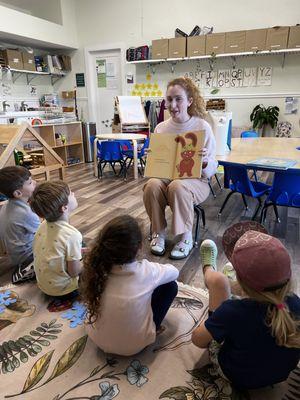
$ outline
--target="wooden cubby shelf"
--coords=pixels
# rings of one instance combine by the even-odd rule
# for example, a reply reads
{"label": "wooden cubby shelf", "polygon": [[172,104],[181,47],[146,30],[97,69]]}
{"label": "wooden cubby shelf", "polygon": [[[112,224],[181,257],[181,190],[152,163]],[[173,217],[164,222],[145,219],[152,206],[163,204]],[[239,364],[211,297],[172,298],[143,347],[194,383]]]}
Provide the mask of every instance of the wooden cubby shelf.
{"label": "wooden cubby shelf", "polygon": [[79,164],[84,163],[84,156],[82,136],[81,122],[69,122],[71,123],[59,124],[49,124],[45,125],[35,126],[35,128],[41,136],[58,155],[63,161],[65,167],[67,167]]}

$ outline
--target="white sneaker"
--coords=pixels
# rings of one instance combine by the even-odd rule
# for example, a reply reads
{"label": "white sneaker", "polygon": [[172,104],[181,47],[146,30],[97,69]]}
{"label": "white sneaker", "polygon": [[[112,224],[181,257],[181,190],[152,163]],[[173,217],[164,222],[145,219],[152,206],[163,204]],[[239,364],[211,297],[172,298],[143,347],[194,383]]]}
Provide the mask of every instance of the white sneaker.
{"label": "white sneaker", "polygon": [[165,238],[162,236],[156,233],[152,234],[152,239],[150,245],[150,249],[152,254],[160,256],[164,255],[165,251]]}
{"label": "white sneaker", "polygon": [[228,279],[232,281],[236,281],[237,280],[236,275],[236,273],[232,264],[233,263],[227,262],[224,266],[222,271],[224,275],[228,277]]}
{"label": "white sneaker", "polygon": [[202,265],[202,267],[206,266],[210,266],[211,267],[215,270],[217,270],[217,260],[218,250],[216,245],[214,241],[207,239],[201,243],[200,250],[200,254]]}

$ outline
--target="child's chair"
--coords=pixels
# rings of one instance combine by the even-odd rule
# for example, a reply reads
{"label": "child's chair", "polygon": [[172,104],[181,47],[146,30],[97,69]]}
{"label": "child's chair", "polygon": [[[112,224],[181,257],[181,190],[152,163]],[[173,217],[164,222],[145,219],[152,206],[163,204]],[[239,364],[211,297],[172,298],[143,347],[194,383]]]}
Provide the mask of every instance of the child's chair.
{"label": "child's chair", "polygon": [[[144,169],[146,164],[145,157],[145,150],[148,149],[150,140],[149,136],[144,142],[144,143],[140,150],[138,150],[138,152],[137,156],[140,163],[141,168],[138,168],[138,170],[141,176],[143,175]],[[121,152],[125,155],[125,162],[127,170],[129,169],[131,165],[133,160],[133,150],[131,146],[131,149],[126,150]],[[128,159],[129,161],[128,166],[127,163]]]}
{"label": "child's chair", "polygon": [[126,172],[127,172],[125,163],[123,159],[123,153],[122,155],[121,145],[119,141],[105,141],[100,143],[100,151],[98,151],[98,179],[102,178],[104,169],[107,164],[111,166],[115,175],[117,175],[115,168],[115,164],[118,163],[120,166],[119,176],[123,171],[124,181],[126,178]]}
{"label": "child's chair", "polygon": [[246,210],[248,207],[245,196],[256,198],[258,201],[258,205],[252,217],[253,221],[262,205],[261,197],[268,192],[272,187],[262,182],[253,181],[249,179],[248,172],[247,168],[243,165],[234,163],[226,162],[221,162],[224,167],[224,188],[227,188],[231,190],[224,201],[218,214],[220,216],[226,205],[230,197],[235,193],[241,193]]}
{"label": "child's chair", "polygon": [[241,133],[241,138],[255,138],[259,137],[258,133],[255,131],[244,131],[242,132]]}
{"label": "child's chair", "polygon": [[289,207],[300,208],[300,170],[294,169],[289,170],[281,171],[276,171],[274,177],[272,186],[269,194],[264,203],[261,213],[261,223],[265,222],[268,207],[273,206],[274,211],[276,216],[277,222],[280,222],[277,206],[282,206]]}

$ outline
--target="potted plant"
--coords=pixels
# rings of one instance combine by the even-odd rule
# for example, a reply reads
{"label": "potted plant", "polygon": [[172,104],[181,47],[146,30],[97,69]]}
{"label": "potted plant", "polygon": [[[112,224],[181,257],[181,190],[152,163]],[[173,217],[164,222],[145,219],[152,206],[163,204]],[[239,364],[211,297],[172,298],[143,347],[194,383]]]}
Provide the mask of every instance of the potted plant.
{"label": "potted plant", "polygon": [[274,129],[277,125],[279,112],[279,108],[276,106],[272,106],[266,107],[260,104],[260,105],[255,106],[250,116],[250,119],[253,124],[253,129],[261,130],[261,136],[274,136]]}

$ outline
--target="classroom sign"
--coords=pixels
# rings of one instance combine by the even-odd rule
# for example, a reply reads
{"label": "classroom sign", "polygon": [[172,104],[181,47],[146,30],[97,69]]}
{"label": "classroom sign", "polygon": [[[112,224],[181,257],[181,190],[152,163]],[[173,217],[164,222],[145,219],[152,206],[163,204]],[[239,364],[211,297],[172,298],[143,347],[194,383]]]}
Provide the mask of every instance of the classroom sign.
{"label": "classroom sign", "polygon": [[209,70],[204,70],[198,69],[195,71],[186,72],[184,76],[192,78],[200,88],[208,89],[219,88],[234,88],[245,87],[266,86],[270,86],[272,83],[272,67],[253,67],[251,68],[237,68],[231,69]]}

